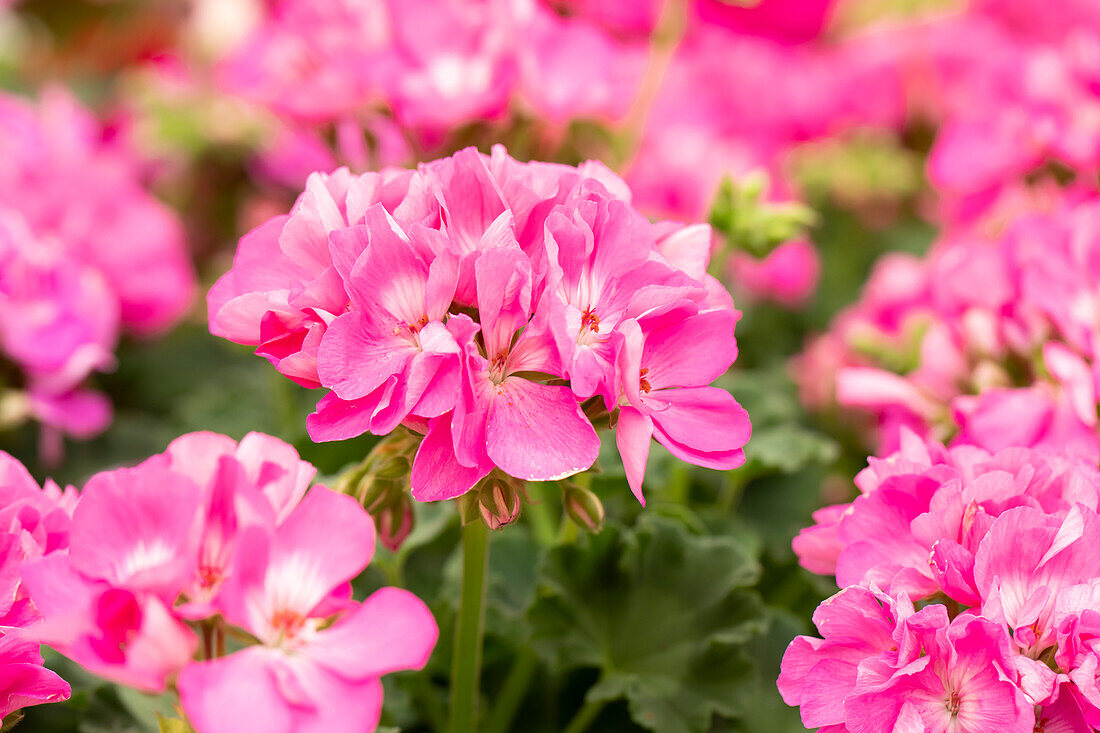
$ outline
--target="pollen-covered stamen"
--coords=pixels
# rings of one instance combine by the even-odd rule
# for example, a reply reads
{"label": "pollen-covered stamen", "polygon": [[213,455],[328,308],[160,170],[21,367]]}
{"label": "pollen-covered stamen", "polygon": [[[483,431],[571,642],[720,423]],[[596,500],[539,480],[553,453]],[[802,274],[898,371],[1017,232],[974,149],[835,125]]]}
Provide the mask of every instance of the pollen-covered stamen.
{"label": "pollen-covered stamen", "polygon": [[958,692],[953,691],[946,705],[948,712],[953,716],[957,715],[961,706],[961,699]]}
{"label": "pollen-covered stamen", "polygon": [[199,582],[202,588],[207,589],[212,589],[218,586],[225,579],[225,573],[223,567],[201,564],[198,569]]}
{"label": "pollen-covered stamen", "polygon": [[273,614],[271,620],[271,626],[274,633],[284,639],[292,639],[298,635],[305,626],[306,618],[301,614],[293,610],[280,610]]}
{"label": "pollen-covered stamen", "polygon": [[639,388],[642,392],[647,393],[652,389],[650,382],[646,379],[649,369],[647,368],[641,368],[640,373]]}
{"label": "pollen-covered stamen", "polygon": [[581,319],[581,328],[582,332],[586,329],[594,333],[599,333],[600,327],[600,318],[593,310],[591,306],[588,306],[583,313]]}
{"label": "pollen-covered stamen", "polygon": [[1034,728],[1034,733],[1045,733],[1048,719],[1044,717],[1038,720]]}
{"label": "pollen-covered stamen", "polygon": [[489,377],[492,382],[499,384],[504,381],[509,352],[508,350],[503,350],[494,356],[489,365]]}
{"label": "pollen-covered stamen", "polygon": [[399,323],[395,325],[391,335],[395,336],[407,336],[411,340],[415,341],[419,332],[429,323],[429,317],[425,315],[415,322],[405,323]]}

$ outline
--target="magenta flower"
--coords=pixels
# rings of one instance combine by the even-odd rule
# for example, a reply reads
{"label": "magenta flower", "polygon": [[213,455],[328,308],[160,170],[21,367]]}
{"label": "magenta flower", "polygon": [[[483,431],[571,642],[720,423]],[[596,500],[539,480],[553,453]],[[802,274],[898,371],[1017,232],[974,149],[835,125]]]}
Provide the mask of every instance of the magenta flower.
{"label": "magenta flower", "polygon": [[22,636],[18,630],[6,630],[0,633],[0,720],[19,709],[36,705],[62,701],[69,698],[71,691],[70,686],[55,673],[43,667],[43,660],[37,643]]}
{"label": "magenta flower", "polygon": [[895,630],[901,620],[915,612],[905,598],[895,604],[893,599],[860,587],[852,587],[841,591],[821,604],[812,618],[823,639],[801,636],[793,640],[784,655],[777,685],[785,703],[799,707],[803,723],[808,727],[842,725],[846,719],[844,700],[856,690],[860,663],[897,649]]}
{"label": "magenta flower", "polygon": [[932,607],[910,617],[906,623],[923,655],[913,659],[903,651],[899,653],[898,667],[893,669],[885,664],[866,663],[856,691],[845,699],[846,724],[851,733],[871,733],[882,730],[920,730],[938,733],[976,733],[993,730],[1030,733],[1036,724],[1034,707],[1017,685],[1017,677],[1012,668],[1013,649],[1004,629],[986,619],[962,616],[947,624],[945,614],[929,614]]}
{"label": "magenta flower", "polygon": [[902,450],[886,459],[870,458],[870,465],[855,479],[862,495],[849,505],[833,507],[819,515],[821,524],[802,531],[793,543],[803,565],[816,572],[835,574],[841,586],[874,584],[891,592],[903,591],[916,600],[942,592],[966,605],[976,605],[980,594],[975,579],[975,558],[997,516],[1015,507],[1030,507],[1054,517],[1066,517],[1079,503],[1095,511],[1100,501],[1100,474],[1087,462],[1031,450],[1009,449],[993,454],[967,445],[947,450],[935,443],[924,444],[911,433],[904,434]]}
{"label": "magenta flower", "polygon": [[727,391],[707,385],[727,370],[736,357],[737,348],[732,333],[739,313],[726,310],[696,311],[693,305],[681,306],[626,322],[623,328],[623,346],[619,353],[617,367],[622,393],[616,428],[616,440],[632,491],[643,504],[642,483],[651,439],[655,439],[677,457],[694,464],[722,470],[736,468],[745,462],[743,447],[748,441],[751,430],[747,414]]}
{"label": "magenta flower", "polygon": [[[599,441],[590,416],[641,410],[654,425],[631,435],[632,477],[638,493],[651,435],[684,460],[719,469],[740,465],[748,435],[747,415],[726,392],[707,386],[736,359],[735,314],[730,297],[706,271],[711,241],[709,227],[649,223],[629,205],[630,191],[620,179],[598,162],[575,167],[513,161],[499,145],[489,157],[469,149],[405,173],[314,176],[291,217],[271,220],[242,239],[233,270],[220,280],[209,296],[211,331],[239,342],[257,344],[282,373],[303,384],[330,389],[306,424],[314,440],[342,440],[368,431],[384,436],[402,425],[423,436],[410,473],[414,498],[429,501],[458,497],[496,468],[517,479],[551,481],[585,471],[597,460]],[[669,363],[640,366],[658,371],[654,395],[639,397],[637,374],[624,393],[617,365],[638,323],[663,318],[650,349]],[[694,348],[697,335],[708,345],[705,367],[671,351]],[[669,313],[695,317],[679,327]],[[640,356],[643,341],[633,335],[632,350]]]}
{"label": "magenta flower", "polygon": [[[1100,623],[1100,573],[1093,557],[1100,530],[1100,478],[1093,463],[1054,453],[1015,448],[991,454],[969,445],[946,449],[904,433],[900,452],[884,460],[874,459],[856,480],[863,495],[850,505],[830,507],[815,515],[821,524],[802,533],[793,544],[804,565],[816,572],[835,572],[845,590],[819,607],[814,620],[825,639],[799,637],[789,646],[778,683],[787,703],[800,706],[806,725],[837,726],[836,731],[918,730],[981,731],[996,729],[1090,731],[1100,720],[1096,688]],[[921,599],[921,610],[915,613],[910,598]]]}

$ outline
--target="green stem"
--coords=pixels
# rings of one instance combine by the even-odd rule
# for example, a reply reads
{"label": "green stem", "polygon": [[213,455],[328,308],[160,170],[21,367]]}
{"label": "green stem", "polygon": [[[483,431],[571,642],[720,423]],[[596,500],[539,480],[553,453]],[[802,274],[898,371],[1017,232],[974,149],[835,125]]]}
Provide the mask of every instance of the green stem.
{"label": "green stem", "polygon": [[553,545],[556,529],[554,525],[555,518],[551,515],[548,494],[551,490],[556,491],[557,485],[550,483],[529,484],[529,490],[533,490],[538,498],[527,503],[524,508],[526,515],[536,539],[543,546]]}
{"label": "green stem", "polygon": [[462,528],[463,568],[460,604],[457,617],[451,680],[451,703],[449,727],[450,733],[474,733],[477,729],[477,706],[480,689],[480,675],[488,563],[488,533],[485,524],[478,520],[467,524]]}
{"label": "green stem", "polygon": [[569,723],[563,731],[563,733],[584,733],[595,720],[602,711],[605,705],[605,701],[586,701]]}
{"label": "green stem", "polygon": [[519,653],[497,697],[491,713],[483,728],[484,733],[507,733],[525,697],[538,666],[537,655],[529,648],[522,648]]}

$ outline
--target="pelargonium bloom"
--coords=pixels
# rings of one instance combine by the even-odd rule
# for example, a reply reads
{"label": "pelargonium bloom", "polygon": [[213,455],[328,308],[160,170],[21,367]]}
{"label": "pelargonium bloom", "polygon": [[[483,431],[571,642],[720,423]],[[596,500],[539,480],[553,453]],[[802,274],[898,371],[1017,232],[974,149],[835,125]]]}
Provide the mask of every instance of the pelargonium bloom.
{"label": "pelargonium bloom", "polygon": [[[623,181],[597,162],[576,167],[513,161],[499,145],[488,157],[470,148],[412,171],[315,176],[289,218],[276,218],[242,239],[233,270],[220,280],[209,296],[211,331],[253,345],[284,373],[302,384],[330,389],[307,424],[314,440],[345,439],[367,431],[384,435],[402,425],[423,437],[411,469],[413,496],[424,501],[462,495],[495,468],[521,480],[557,480],[588,469],[598,456],[599,443],[590,415],[642,410],[655,427],[631,432],[631,484],[638,496],[651,434],[685,460],[718,469],[739,465],[749,432],[747,415],[728,394],[708,385],[736,359],[733,301],[705,271],[710,249],[709,227],[650,223],[630,206],[630,193]],[[644,360],[639,329],[651,331],[652,366],[655,394],[638,396],[639,376],[620,378],[625,351]],[[700,368],[692,355],[699,347],[679,332],[706,339],[706,366]]]}
{"label": "pelargonium bloom", "polygon": [[[69,544],[23,563],[18,576],[38,619],[25,628],[30,638],[49,644],[97,674],[142,690],[159,693],[175,681],[192,726],[200,733],[239,730],[243,721],[271,720],[270,730],[333,730],[338,721],[357,730],[374,729],[381,706],[381,675],[424,664],[439,632],[429,611],[415,596],[396,588],[381,589],[361,604],[351,599],[350,581],[364,569],[373,551],[375,530],[370,516],[351,498],[310,483],[316,471],[292,447],[270,436],[250,434],[239,442],[210,432],[181,436],[164,452],[134,467],[103,472],[89,479],[73,509]],[[226,656],[227,623],[244,629],[236,636],[260,641]],[[227,689],[238,695],[242,683],[254,692],[255,707],[226,704]]]}
{"label": "pelargonium bloom", "polygon": [[994,453],[966,445],[947,449],[937,443],[926,443],[910,432],[903,433],[902,450],[884,459],[873,458],[855,481],[862,494],[851,504],[833,507],[821,516],[821,523],[802,531],[793,543],[803,565],[817,573],[835,574],[841,586],[874,584],[890,592],[904,591],[914,600],[941,593],[972,606],[980,594],[974,578],[976,556],[992,524],[1002,513],[1017,507],[1031,507],[1055,518],[1064,518],[1078,505],[1095,511],[1100,503],[1100,473],[1087,461],[1029,449],[1010,448]]}
{"label": "pelargonium bloom", "polygon": [[41,489],[22,465],[6,453],[0,453],[0,585],[0,715],[0,720],[19,708],[67,699],[70,691],[68,684],[50,670],[44,668],[37,641],[24,630],[38,620],[39,614],[20,578],[23,566],[48,554],[62,551],[68,544],[73,494],[64,492],[51,482]]}
{"label": "pelargonium bloom", "polygon": [[118,131],[106,129],[65,92],[50,88],[35,102],[0,94],[0,153],[7,162],[0,176],[0,299],[4,302],[5,321],[0,330],[0,351],[25,374],[27,398],[24,412],[56,430],[83,438],[101,431],[111,420],[110,406],[105,397],[84,387],[88,375],[114,366],[113,351],[121,329],[144,336],[165,330],[182,316],[194,297],[195,279],[177,218],[144,188],[145,167]]}
{"label": "pelargonium bloom", "polygon": [[[227,90],[265,105],[291,121],[346,123],[368,114],[372,102],[385,102],[400,125],[433,146],[442,134],[460,124],[502,116],[517,98],[554,123],[563,124],[577,117],[620,118],[628,112],[644,72],[647,47],[646,36],[623,37],[594,17],[558,14],[557,4],[541,0],[509,0],[491,5],[463,0],[387,0],[362,4],[343,0],[320,6],[300,0],[281,0],[269,4],[254,30],[221,64],[219,76]],[[577,65],[583,57],[583,74]]]}
{"label": "pelargonium bloom", "polygon": [[[1095,195],[1067,192],[1051,202],[1036,201],[1001,222],[987,222],[998,233],[990,235],[985,226],[968,226],[947,233],[923,259],[905,255],[889,255],[876,266],[860,301],[837,318],[830,332],[810,348],[797,367],[800,381],[831,382],[836,390],[821,400],[873,418],[882,450],[896,448],[897,426],[905,425],[928,437],[951,438],[993,449],[1013,445],[1064,449],[1093,458],[1100,455],[1097,425],[1096,357],[1099,331],[1092,310],[1100,277],[1095,266],[1097,245],[1096,223],[1100,208]],[[980,277],[983,288],[971,286]],[[1008,410],[1016,417],[1003,419]]]}
{"label": "pelargonium bloom", "polygon": [[431,614],[421,600],[401,589],[387,587],[343,611],[335,622],[328,626],[324,609],[329,595],[364,569],[374,549],[374,524],[352,498],[322,488],[312,490],[278,528],[253,527],[242,534],[231,578],[218,603],[227,620],[254,635],[261,643],[221,658],[188,665],[178,680],[183,709],[200,733],[226,733],[254,725],[272,731],[344,731],[373,730],[382,711],[381,675],[424,666],[439,634]]}
{"label": "pelargonium bloom", "polygon": [[[1052,452],[1014,448],[991,454],[976,447],[924,444],[912,433],[904,434],[902,451],[886,459],[873,459],[857,480],[863,494],[850,505],[830,507],[816,515],[820,523],[795,539],[795,549],[804,565],[815,572],[834,573],[845,590],[819,607],[814,620],[825,639],[799,637],[788,647],[778,684],[786,702],[801,706],[804,723],[830,731],[925,730],[1092,730],[1100,719],[1096,682],[1095,634],[1100,620],[1100,570],[1095,563],[1095,548],[1100,539],[1100,477],[1093,463]],[[922,601],[918,612],[910,599]]]}

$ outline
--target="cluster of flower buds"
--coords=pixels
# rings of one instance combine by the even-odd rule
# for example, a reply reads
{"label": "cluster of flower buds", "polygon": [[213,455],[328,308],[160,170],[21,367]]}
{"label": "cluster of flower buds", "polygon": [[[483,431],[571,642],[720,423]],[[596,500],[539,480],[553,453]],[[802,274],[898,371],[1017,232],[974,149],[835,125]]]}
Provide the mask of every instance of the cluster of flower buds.
{"label": "cluster of flower buds", "polygon": [[856,480],[861,494],[853,503],[825,508],[794,543],[803,565],[814,573],[835,574],[842,591],[820,605],[813,619],[823,638],[800,637],[791,642],[783,661],[778,687],[787,703],[800,706],[805,726],[831,732],[875,733],[886,730],[945,730],[963,733],[1057,731],[1088,733],[1100,725],[1100,568],[1095,559],[1100,536],[1100,473],[1090,461],[1019,447],[992,453],[973,446],[943,447],[904,431],[900,451],[886,459],[873,459]]}
{"label": "cluster of flower buds", "polygon": [[[740,466],[750,429],[747,414],[727,391],[709,385],[736,359],[735,324],[739,316],[728,294],[706,271],[712,241],[709,226],[651,222],[632,208],[625,183],[598,162],[578,167],[513,161],[499,145],[488,156],[469,149],[418,168],[352,175],[345,169],[312,176],[290,214],[264,223],[241,240],[232,270],[219,280],[208,297],[211,332],[253,346],[283,374],[303,385],[330,389],[307,422],[313,440],[340,440],[368,432],[386,436],[401,426],[423,436],[410,463],[412,497],[424,502],[458,497],[498,470],[503,481],[555,481],[589,469],[601,447],[593,422],[613,427],[631,489],[639,499],[652,438],[682,460],[719,470]],[[512,518],[512,495],[497,501],[490,490],[481,503],[497,522]]]}
{"label": "cluster of flower buds", "polygon": [[309,486],[316,472],[289,444],[254,432],[238,442],[214,433],[192,433],[135,467],[93,475],[79,495],[49,484],[41,491],[15,460],[4,456],[3,490],[14,501],[6,503],[4,545],[5,633],[0,639],[0,669],[7,671],[3,713],[15,707],[66,697],[68,686],[42,667],[34,643],[48,644],[96,674],[146,692],[178,690],[181,707],[196,733],[278,729],[348,731],[374,729],[382,709],[381,675],[425,665],[439,632],[427,606],[405,590],[383,587],[361,602],[353,600],[350,581],[370,563],[376,537],[372,520],[354,500],[322,486]]}
{"label": "cluster of flower buds", "polygon": [[114,349],[122,329],[141,335],[160,331],[177,321],[192,301],[196,284],[179,222],[171,212],[152,197],[143,186],[143,165],[119,130],[106,129],[65,92],[51,88],[36,103],[0,93],[0,157],[5,161],[0,173],[0,310],[0,353],[19,369],[21,383],[5,385],[1,420],[5,425],[32,417],[50,428],[52,437],[62,432],[82,437],[100,432],[111,420],[111,407],[105,396],[86,388],[88,375],[114,366]]}

